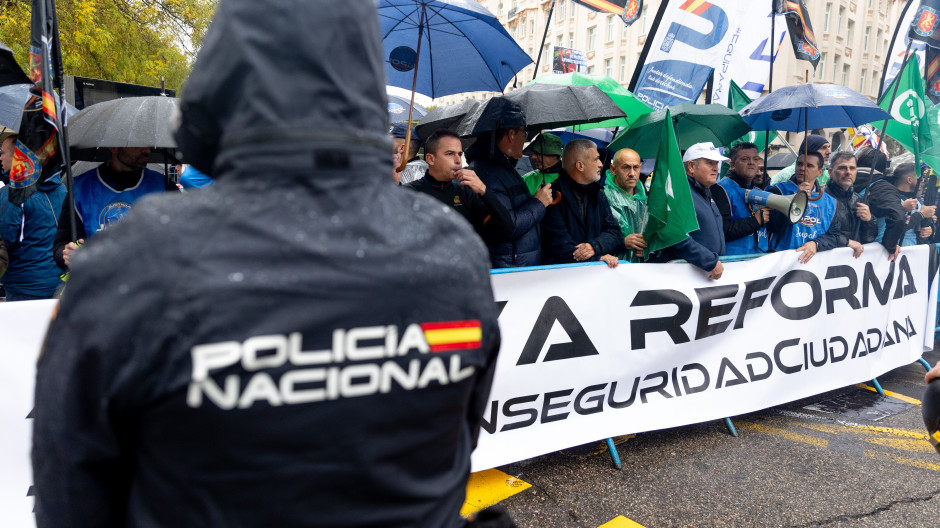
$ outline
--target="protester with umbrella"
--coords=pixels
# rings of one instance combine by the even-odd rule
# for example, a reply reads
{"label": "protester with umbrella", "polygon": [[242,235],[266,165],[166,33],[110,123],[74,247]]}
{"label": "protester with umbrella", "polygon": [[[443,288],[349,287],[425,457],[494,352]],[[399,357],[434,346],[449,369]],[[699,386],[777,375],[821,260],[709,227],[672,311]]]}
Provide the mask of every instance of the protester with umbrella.
{"label": "protester with umbrella", "polygon": [[541,265],[541,222],[552,199],[550,184],[545,184],[533,197],[529,192],[522,178],[513,170],[522,153],[526,138],[526,120],[520,105],[502,97],[490,99],[474,119],[476,142],[465,152],[469,166],[486,186],[488,193],[493,193],[503,207],[509,212],[513,227],[508,241],[485,240],[489,249],[492,268]]}
{"label": "protester with umbrella", "polygon": [[561,162],[563,145],[560,137],[550,133],[543,132],[530,142],[523,152],[531,162],[534,169],[522,176],[530,193],[534,196],[542,185],[552,183],[557,179],[562,167]]}

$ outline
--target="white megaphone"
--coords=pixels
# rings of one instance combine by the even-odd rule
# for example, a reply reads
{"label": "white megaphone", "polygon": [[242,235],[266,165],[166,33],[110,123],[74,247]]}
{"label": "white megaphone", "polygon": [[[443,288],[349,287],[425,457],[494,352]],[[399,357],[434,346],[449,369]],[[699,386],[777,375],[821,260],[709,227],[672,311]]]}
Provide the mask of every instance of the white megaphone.
{"label": "white megaphone", "polygon": [[745,201],[749,204],[769,207],[787,216],[792,224],[799,222],[805,215],[808,201],[808,196],[804,191],[800,191],[792,195],[779,195],[756,189],[748,189],[745,194]]}

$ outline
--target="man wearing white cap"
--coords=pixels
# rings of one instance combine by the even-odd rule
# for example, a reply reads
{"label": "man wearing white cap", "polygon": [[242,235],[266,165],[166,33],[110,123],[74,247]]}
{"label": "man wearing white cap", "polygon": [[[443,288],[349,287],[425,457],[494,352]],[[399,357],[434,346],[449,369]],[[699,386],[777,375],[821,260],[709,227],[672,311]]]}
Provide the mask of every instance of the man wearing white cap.
{"label": "man wearing white cap", "polygon": [[679,243],[664,249],[651,257],[650,262],[662,262],[683,259],[709,273],[708,279],[719,279],[723,272],[723,266],[718,257],[725,254],[725,242],[722,216],[710,194],[710,187],[716,183],[718,174],[719,162],[728,160],[711,142],[693,144],[685,153],[682,160],[688,179],[699,229],[690,233],[688,238]]}

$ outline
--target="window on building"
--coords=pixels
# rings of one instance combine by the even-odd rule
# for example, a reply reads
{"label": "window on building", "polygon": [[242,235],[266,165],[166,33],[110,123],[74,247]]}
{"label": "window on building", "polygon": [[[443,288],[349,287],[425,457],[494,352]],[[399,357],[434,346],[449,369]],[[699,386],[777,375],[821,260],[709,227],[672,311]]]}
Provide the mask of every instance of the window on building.
{"label": "window on building", "polygon": [[591,51],[595,50],[596,32],[596,26],[593,26],[587,29],[587,51]]}
{"label": "window on building", "polygon": [[872,77],[871,86],[871,93],[876,96],[876,97],[880,95],[879,90],[878,72],[874,72]]}
{"label": "window on building", "polygon": [[563,35],[558,35],[556,40],[556,44],[558,47],[562,47],[563,45]]}
{"label": "window on building", "polygon": [[591,66],[588,66],[587,69],[586,73],[591,75],[594,74],[595,70],[595,68],[592,64]]}
{"label": "window on building", "polygon": [[866,27],[864,32],[863,45],[863,51],[867,52],[869,47],[870,33],[870,27]]}
{"label": "window on building", "polygon": [[841,81],[840,85],[846,86],[847,84],[849,75],[850,67],[848,64],[843,64]]}
{"label": "window on building", "polygon": [[624,56],[621,56],[619,62],[619,79],[622,83],[623,82],[625,81],[625,77],[626,59]]}
{"label": "window on building", "polygon": [[872,9],[873,7],[873,0],[868,0],[867,5],[868,9]]}
{"label": "window on building", "polygon": [[825,7],[825,12],[824,17],[823,28],[824,32],[828,32],[830,28],[830,23],[832,3],[827,3]]}
{"label": "window on building", "polygon": [[647,34],[649,29],[648,18],[648,6],[644,6],[641,12],[643,34]]}
{"label": "window on building", "polygon": [[558,21],[565,16],[565,4],[566,4],[565,0],[560,0],[560,1],[558,5],[558,18],[556,18],[556,22]]}
{"label": "window on building", "polygon": [[847,45],[851,46],[853,42],[854,35],[855,21],[849,20],[847,24],[846,41]]}
{"label": "window on building", "polygon": [[574,33],[572,32],[569,33],[569,38],[568,47],[570,48],[574,48]]}
{"label": "window on building", "polygon": [[503,14],[503,5],[501,2],[498,6],[498,10],[497,14],[498,16],[502,16]]}
{"label": "window on building", "polygon": [[574,18],[577,5],[573,3],[572,4],[570,7],[569,14],[570,18]]}
{"label": "window on building", "polygon": [[837,73],[841,66],[841,59],[839,55],[835,55],[833,63],[834,63],[833,68],[832,82],[836,82],[836,77]]}
{"label": "window on building", "polygon": [[604,75],[608,77],[612,77],[613,73],[612,68],[612,59],[609,58],[604,60]]}
{"label": "window on building", "polygon": [[518,11],[518,0],[513,0],[512,3],[512,10],[516,11],[517,9]]}
{"label": "window on building", "polygon": [[845,7],[840,7],[838,13],[838,21],[837,30],[840,34],[842,32],[844,19],[845,19]]}
{"label": "window on building", "polygon": [[882,51],[883,32],[880,28],[877,32],[876,37],[876,54],[880,54]]}
{"label": "window on building", "polygon": [[609,42],[614,40],[614,19],[613,15],[609,15],[607,21],[607,41]]}
{"label": "window on building", "polygon": [[533,20],[531,21],[530,22],[530,35],[534,35],[535,33],[535,21]]}
{"label": "window on building", "polygon": [[822,52],[820,56],[820,60],[817,66],[817,75],[820,80],[825,79],[825,70],[827,59],[827,53]]}
{"label": "window on building", "polygon": [[864,92],[866,83],[867,72],[866,68],[861,70],[859,85],[859,92],[862,93]]}

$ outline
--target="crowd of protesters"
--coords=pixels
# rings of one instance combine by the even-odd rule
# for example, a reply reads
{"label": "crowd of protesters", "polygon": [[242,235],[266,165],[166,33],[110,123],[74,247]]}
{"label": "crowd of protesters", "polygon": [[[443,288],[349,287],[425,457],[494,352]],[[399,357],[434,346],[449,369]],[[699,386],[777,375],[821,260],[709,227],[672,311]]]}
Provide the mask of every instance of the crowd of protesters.
{"label": "crowd of protesters", "polygon": [[[716,278],[721,277],[721,257],[795,249],[804,263],[819,251],[849,246],[860,257],[866,243],[879,242],[895,257],[902,246],[934,241],[936,204],[924,204],[925,181],[910,161],[889,168],[887,157],[877,149],[832,152],[828,140],[812,133],[800,146],[798,160],[769,179],[765,174],[762,154],[754,143],[741,142],[722,152],[709,143],[688,148],[683,157],[699,226],[686,241],[650,254],[642,234],[647,222],[647,192],[654,174],[642,174],[643,161],[631,148],[610,152],[585,139],[574,139],[565,146],[557,135],[542,133],[527,143],[523,110],[511,103],[503,109],[505,127],[476,137],[465,154],[466,139],[443,128],[422,141],[413,129],[406,154],[407,127],[397,123],[390,129],[395,163],[394,183],[433,196],[462,214],[486,243],[493,268],[599,261],[615,268],[619,262],[667,262],[684,259]],[[110,149],[112,159],[75,177],[75,223],[61,176],[50,177],[23,206],[12,206],[0,187],[0,274],[7,301],[53,298],[67,279],[71,258],[91,235],[123,217],[138,198],[150,193],[178,190],[175,181],[145,167],[151,150],[147,148]],[[803,190],[811,198],[805,218],[793,225],[783,213],[748,203],[746,193],[753,188],[787,196]],[[16,135],[3,136],[0,151],[4,178],[8,177]],[[519,175],[515,164],[525,155],[535,170]],[[723,177],[717,178],[722,161],[729,165]]]}
{"label": "crowd of protesters", "polygon": [[[933,241],[936,205],[924,203],[925,181],[911,162],[889,168],[885,154],[870,147],[833,153],[826,137],[810,134],[800,146],[796,162],[769,178],[764,172],[763,155],[754,143],[740,142],[729,149],[720,149],[710,143],[693,144],[682,156],[699,227],[683,242],[651,253],[642,235],[647,222],[646,193],[655,174],[643,174],[641,157],[631,149],[609,152],[584,139],[575,139],[564,145],[558,136],[542,132],[527,145],[522,111],[507,104],[503,111],[505,127],[470,140],[465,167],[459,161],[460,137],[446,129],[432,133],[424,144],[424,158],[438,169],[421,174],[406,187],[433,195],[471,221],[489,248],[492,268],[601,261],[615,268],[619,262],[670,262],[682,259],[702,269],[712,280],[722,276],[721,256],[754,255],[793,249],[804,264],[818,252],[848,246],[858,258],[867,243],[880,242],[894,259],[902,246]],[[750,202],[746,194],[754,189],[788,197],[802,191],[808,198],[805,215],[794,224],[788,214]],[[395,140],[396,166],[403,160],[406,127],[397,124],[389,133]],[[408,167],[416,164],[421,140],[412,129]],[[534,170],[523,175],[514,171],[517,161],[526,154]],[[461,186],[473,190],[473,201],[457,198]],[[718,177],[721,162],[729,164],[723,177]],[[446,168],[441,167],[440,158],[449,157]],[[442,137],[452,148],[444,151]],[[406,181],[396,171],[395,180]],[[474,204],[485,200],[486,208]]]}

